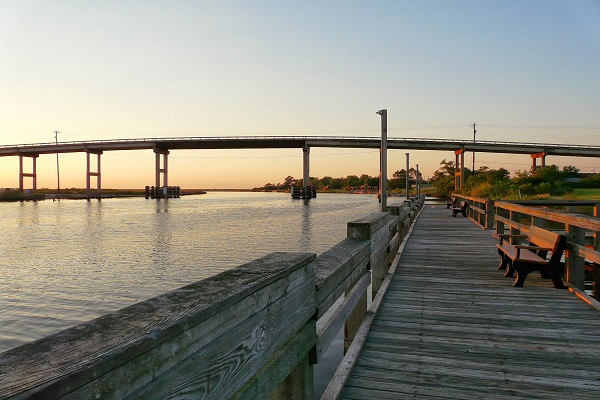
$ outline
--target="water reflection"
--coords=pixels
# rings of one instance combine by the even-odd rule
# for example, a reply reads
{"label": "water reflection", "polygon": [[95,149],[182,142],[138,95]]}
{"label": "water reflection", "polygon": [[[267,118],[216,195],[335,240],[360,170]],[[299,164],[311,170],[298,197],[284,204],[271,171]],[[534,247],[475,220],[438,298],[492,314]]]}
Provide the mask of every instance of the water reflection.
{"label": "water reflection", "polygon": [[299,245],[300,249],[310,249],[313,237],[312,230],[313,223],[312,218],[312,211],[311,204],[310,200],[303,200],[301,219],[301,226],[300,241]]}
{"label": "water reflection", "polygon": [[160,199],[156,201],[156,212],[154,218],[152,233],[152,241],[153,245],[152,254],[153,266],[159,268],[159,270],[164,269],[164,265],[169,265],[173,262],[170,257],[172,245],[171,245],[173,224],[178,222],[173,222],[170,214],[169,213],[169,199]]}
{"label": "water reflection", "polygon": [[177,199],[150,201],[139,199],[113,199],[100,202],[73,201],[0,204],[0,222],[4,237],[0,245],[0,352],[10,348],[212,275],[275,251],[285,251],[321,253],[346,237],[346,223],[377,210],[378,204],[374,196],[324,195],[310,201],[291,200],[289,194],[263,193],[210,193],[202,196],[188,196]]}
{"label": "water reflection", "polygon": [[39,206],[38,202],[19,202],[18,205],[19,214],[18,217],[17,222],[19,226],[30,226],[39,224]]}

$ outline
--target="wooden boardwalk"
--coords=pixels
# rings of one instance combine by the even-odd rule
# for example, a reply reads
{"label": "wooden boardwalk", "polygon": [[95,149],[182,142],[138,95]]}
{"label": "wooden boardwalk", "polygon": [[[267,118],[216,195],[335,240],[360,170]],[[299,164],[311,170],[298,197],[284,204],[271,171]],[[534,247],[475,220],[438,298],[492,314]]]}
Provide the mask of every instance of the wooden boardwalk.
{"label": "wooden boardwalk", "polygon": [[568,291],[553,289],[551,281],[541,279],[536,272],[527,277],[524,288],[512,288],[513,278],[503,278],[503,272],[496,269],[500,259],[495,247],[496,241],[490,234],[462,216],[454,218],[444,206],[426,205],[418,219],[355,365],[341,395],[343,399],[564,399],[600,399],[600,312]]}

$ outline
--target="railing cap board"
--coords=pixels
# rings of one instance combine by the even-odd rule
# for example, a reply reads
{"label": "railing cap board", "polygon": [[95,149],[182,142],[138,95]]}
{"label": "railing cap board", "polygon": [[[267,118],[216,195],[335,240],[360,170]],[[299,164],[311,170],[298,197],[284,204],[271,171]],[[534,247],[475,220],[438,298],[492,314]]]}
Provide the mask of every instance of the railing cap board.
{"label": "railing cap board", "polygon": [[593,206],[597,204],[600,204],[600,200],[501,200],[504,202],[517,204],[524,205],[532,205],[555,206]]}
{"label": "railing cap board", "polygon": [[[301,253],[274,253],[209,278],[191,284],[151,299],[133,305],[0,354],[0,398],[21,394],[30,388],[49,385],[66,376],[76,377],[79,384],[95,379],[99,375],[127,362],[161,344],[192,326],[206,320],[257,291],[313,262],[316,258],[315,254]],[[93,375],[89,368],[93,365],[105,365],[94,370]]]}
{"label": "railing cap board", "polygon": [[469,200],[480,203],[486,203],[487,198],[481,198],[463,195],[461,194],[454,194],[451,196],[456,197],[462,198],[468,200]]}
{"label": "railing cap board", "polygon": [[600,219],[594,217],[590,217],[578,214],[552,211],[508,202],[499,201],[495,203],[497,208],[503,209],[546,219],[565,224],[579,227],[585,229],[595,231],[600,231]]}
{"label": "railing cap board", "polygon": [[362,228],[369,226],[369,235],[375,232],[385,225],[388,221],[389,214],[386,212],[375,212],[363,218],[354,221],[348,222],[348,236],[358,239],[369,239],[369,237],[362,237],[356,232],[355,228]]}
{"label": "railing cap board", "polygon": [[353,264],[356,260],[360,261],[364,258],[368,258],[369,254],[370,242],[367,240],[361,240],[348,237],[330,249],[318,256],[316,260],[317,264],[316,277],[316,282],[317,290],[321,290],[328,282],[335,279],[337,275],[344,275],[339,278],[340,282],[350,271],[346,271],[348,264]]}
{"label": "railing cap board", "polygon": [[388,213],[392,214],[393,215],[403,217],[406,212],[406,208],[405,208],[404,204],[391,204],[393,205],[388,205],[386,209]]}

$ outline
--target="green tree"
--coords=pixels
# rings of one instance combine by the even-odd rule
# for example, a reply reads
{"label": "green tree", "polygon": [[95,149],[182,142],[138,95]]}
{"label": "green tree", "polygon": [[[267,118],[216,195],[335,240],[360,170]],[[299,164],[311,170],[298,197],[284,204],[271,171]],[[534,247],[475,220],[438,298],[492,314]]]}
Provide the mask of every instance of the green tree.
{"label": "green tree", "polygon": [[440,162],[440,166],[437,171],[434,172],[433,176],[430,180],[430,183],[434,186],[437,196],[442,197],[448,197],[454,189],[455,183],[455,167],[454,162],[450,161],[446,161],[445,159]]}

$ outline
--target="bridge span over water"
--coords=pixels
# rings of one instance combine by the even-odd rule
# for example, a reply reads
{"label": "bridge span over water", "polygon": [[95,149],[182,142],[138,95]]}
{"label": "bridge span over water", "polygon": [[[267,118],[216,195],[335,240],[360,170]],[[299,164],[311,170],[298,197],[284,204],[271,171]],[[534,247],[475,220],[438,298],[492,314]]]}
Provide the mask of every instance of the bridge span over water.
{"label": "bridge span over water", "polygon": [[[89,193],[91,177],[97,177],[97,190],[101,189],[101,155],[106,151],[153,150],[156,155],[156,187],[168,186],[168,156],[171,150],[210,149],[248,149],[299,148],[303,150],[303,176],[305,183],[309,178],[309,155],[311,147],[336,148],[381,148],[381,137],[302,136],[237,136],[233,137],[186,137],[74,141],[52,143],[40,143],[0,146],[0,157],[19,156],[19,187],[23,191],[23,178],[28,177],[33,179],[33,189],[36,189],[37,181],[36,158],[43,154],[75,153],[80,152],[87,153],[87,188]],[[521,142],[456,140],[451,139],[403,138],[387,138],[387,149],[453,151],[456,157],[456,164],[460,170],[459,176],[464,177],[464,153],[468,151],[490,153],[530,154],[532,161],[535,169],[537,159],[541,158],[541,165],[545,167],[545,157],[549,155],[581,157],[600,157],[600,146],[567,144],[552,144]],[[23,158],[32,158],[33,164],[31,172],[24,172]],[[95,172],[91,172],[90,157],[93,154],[97,156],[97,167]],[[458,186],[462,184],[460,177]]]}

